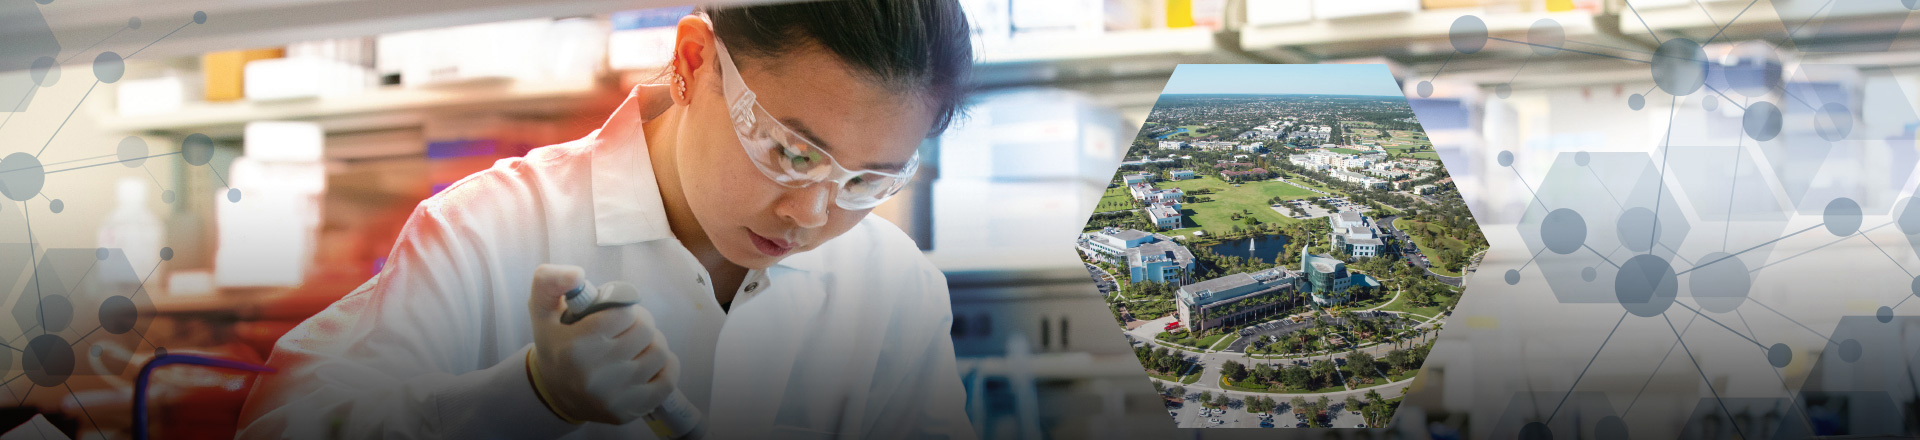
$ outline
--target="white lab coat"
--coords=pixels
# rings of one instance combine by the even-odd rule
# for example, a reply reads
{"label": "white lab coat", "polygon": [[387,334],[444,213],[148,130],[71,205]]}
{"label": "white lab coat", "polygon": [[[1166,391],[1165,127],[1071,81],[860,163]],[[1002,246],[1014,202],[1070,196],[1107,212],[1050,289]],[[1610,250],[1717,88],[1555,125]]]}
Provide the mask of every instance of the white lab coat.
{"label": "white lab coat", "polygon": [[643,300],[683,364],[679,388],[705,412],[711,438],[972,438],[948,329],[952,321],[944,278],[896,226],[870,215],[845,235],[747,276],[728,314],[716,302],[704,269],[670,232],[639,123],[668,105],[664,87],[638,87],[600,130],[574,142],[540,148],[462,180],[417,206],[379,275],[281,338],[267,363],[281,371],[260,377],[241,415],[241,438],[652,438],[644,423],[568,425],[549,412],[532,391],[523,360],[533,341],[526,307],[533,269],[540,263],[579,265],[596,284],[622,279],[641,287]]}

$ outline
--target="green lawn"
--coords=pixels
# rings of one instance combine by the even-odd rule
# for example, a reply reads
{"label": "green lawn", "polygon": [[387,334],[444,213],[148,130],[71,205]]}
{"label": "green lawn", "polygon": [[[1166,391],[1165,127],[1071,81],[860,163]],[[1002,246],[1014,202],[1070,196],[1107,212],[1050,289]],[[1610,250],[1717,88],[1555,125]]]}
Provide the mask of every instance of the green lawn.
{"label": "green lawn", "polygon": [[1135,202],[1130,195],[1123,194],[1118,196],[1110,195],[1103,196],[1100,200],[1094,212],[1118,211],[1121,210],[1133,209],[1137,207]]}
{"label": "green lawn", "polygon": [[1402,295],[1393,302],[1377,310],[1409,313],[1427,317],[1432,317],[1440,314],[1443,309],[1438,305],[1427,307],[1416,307],[1409,303],[1409,295]]}
{"label": "green lawn", "polygon": [[1290,223],[1298,220],[1289,218],[1273,211],[1267,203],[1273,196],[1288,200],[1316,197],[1320,195],[1284,182],[1267,181],[1242,183],[1239,187],[1234,187],[1214,176],[1203,176],[1195,179],[1155,184],[1161,188],[1179,188],[1191,194],[1196,189],[1208,188],[1216,190],[1213,194],[1198,195],[1212,200],[1198,203],[1189,202],[1183,203],[1183,210],[1187,214],[1186,227],[1172,232],[1179,235],[1189,234],[1194,230],[1204,230],[1210,235],[1228,234],[1235,225],[1245,226],[1244,220],[1232,220],[1232,214],[1247,211],[1262,223]]}
{"label": "green lawn", "polygon": [[1202,337],[1195,342],[1195,346],[1198,348],[1205,349],[1213,346],[1213,344],[1230,334],[1222,332]]}
{"label": "green lawn", "polygon": [[1236,331],[1232,333],[1228,333],[1224,339],[1217,341],[1217,345],[1209,347],[1217,350],[1224,349],[1235,341],[1241,337]]}
{"label": "green lawn", "polygon": [[[1412,239],[1422,252],[1428,256],[1430,260],[1437,250],[1444,248],[1455,250],[1463,258],[1470,254],[1467,244],[1455,238],[1439,235],[1442,231],[1438,226],[1405,218],[1399,218],[1394,221],[1394,227],[1400,229],[1409,231],[1408,236]],[[1439,239],[1439,243],[1431,243],[1422,238],[1420,234],[1416,234],[1411,231],[1432,231]],[[1434,272],[1448,276],[1459,277],[1459,273],[1437,266],[1433,266]]]}
{"label": "green lawn", "polygon": [[1365,154],[1367,153],[1359,150],[1344,148],[1337,148],[1327,148],[1326,150],[1344,154]]}

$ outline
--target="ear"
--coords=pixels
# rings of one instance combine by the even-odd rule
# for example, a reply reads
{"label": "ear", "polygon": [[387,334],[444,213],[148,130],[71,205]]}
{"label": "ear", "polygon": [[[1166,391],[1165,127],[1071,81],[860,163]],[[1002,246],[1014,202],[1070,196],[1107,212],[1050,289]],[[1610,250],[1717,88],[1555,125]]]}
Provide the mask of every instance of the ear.
{"label": "ear", "polygon": [[674,74],[678,76],[685,85],[686,93],[680,93],[677,85],[669,85],[675,88],[670,94],[677,105],[687,105],[702,87],[705,83],[702,75],[715,66],[712,62],[716,54],[712,47],[715,40],[711,29],[706,21],[696,16],[690,15],[682,18],[678,24],[671,65]]}

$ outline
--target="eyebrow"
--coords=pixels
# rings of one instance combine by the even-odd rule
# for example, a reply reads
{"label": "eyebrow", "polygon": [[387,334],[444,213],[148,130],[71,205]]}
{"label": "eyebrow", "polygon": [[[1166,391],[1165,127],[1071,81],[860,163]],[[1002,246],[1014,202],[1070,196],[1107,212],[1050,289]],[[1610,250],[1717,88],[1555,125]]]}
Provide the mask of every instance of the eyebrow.
{"label": "eyebrow", "polygon": [[[819,146],[830,154],[834,148],[819,138],[803,122],[792,118],[784,118],[779,121],[809,141]],[[888,173],[897,172],[905,167],[905,163],[891,162],[869,162],[863,167],[852,171],[867,170],[880,171]]]}

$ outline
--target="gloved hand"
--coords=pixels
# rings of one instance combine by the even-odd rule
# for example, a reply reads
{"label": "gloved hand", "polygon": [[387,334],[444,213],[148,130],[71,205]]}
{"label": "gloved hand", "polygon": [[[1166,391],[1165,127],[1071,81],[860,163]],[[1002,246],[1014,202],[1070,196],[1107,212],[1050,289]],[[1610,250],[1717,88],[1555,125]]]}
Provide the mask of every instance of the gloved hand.
{"label": "gloved hand", "polygon": [[679,359],[668,349],[664,336],[654,326],[654,319],[647,310],[637,305],[612,308],[590,315],[570,325],[561,323],[565,292],[584,284],[584,269],[574,266],[542,264],[535,269],[529,302],[529,312],[535,343],[529,359],[530,380],[556,415],[571,422],[589,422],[623,424],[636,419],[658,407],[672,392],[680,370]]}

